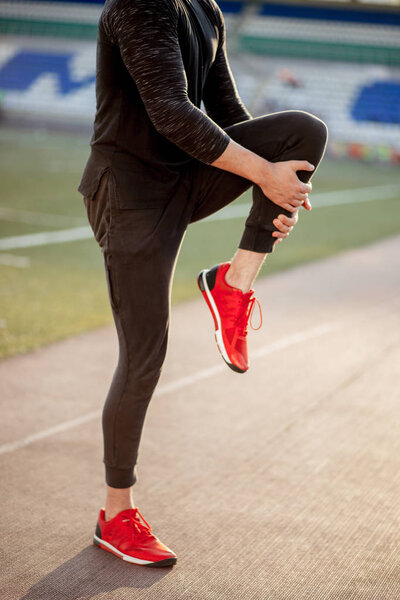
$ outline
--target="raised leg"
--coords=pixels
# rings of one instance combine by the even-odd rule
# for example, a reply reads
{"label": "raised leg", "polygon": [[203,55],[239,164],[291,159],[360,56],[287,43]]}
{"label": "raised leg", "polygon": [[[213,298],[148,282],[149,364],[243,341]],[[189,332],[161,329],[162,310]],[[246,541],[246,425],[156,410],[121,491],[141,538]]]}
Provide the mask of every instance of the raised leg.
{"label": "raised leg", "polygon": [[[239,247],[231,263],[224,262],[209,269],[205,269],[199,274],[198,283],[205,300],[213,316],[217,345],[224,360],[234,371],[244,373],[249,367],[247,348],[247,325],[254,306],[252,285],[267,254],[271,252],[277,240],[276,234],[284,221],[295,222],[297,210],[293,213],[285,210],[271,201],[258,186],[254,184],[252,206]],[[327,139],[327,127],[321,120],[311,114],[300,111],[283,111],[238,124],[226,129],[231,137],[242,146],[271,162],[296,160],[309,162],[315,167],[313,171],[297,171],[298,178],[304,182],[308,182],[323,157]],[[198,165],[196,173],[199,196],[191,221],[196,221],[209,215],[231,202],[251,186],[252,182],[237,175],[210,166]]]}
{"label": "raised leg", "polygon": [[[291,160],[307,160],[315,166],[314,172],[298,171],[298,176],[303,182],[307,182],[315,172],[324,154],[327,138],[327,128],[324,122],[309,113],[302,111],[284,111],[263,116],[231,126],[226,129],[232,139],[271,162]],[[234,200],[253,184],[247,179],[211,166],[197,163],[195,173],[195,181],[199,199],[192,216],[192,222],[202,219],[219,210]],[[276,229],[272,221],[280,214],[291,215],[269,200],[255,184],[253,190],[253,203],[239,247],[243,249],[260,253],[267,253],[272,251],[275,240],[272,234]]]}

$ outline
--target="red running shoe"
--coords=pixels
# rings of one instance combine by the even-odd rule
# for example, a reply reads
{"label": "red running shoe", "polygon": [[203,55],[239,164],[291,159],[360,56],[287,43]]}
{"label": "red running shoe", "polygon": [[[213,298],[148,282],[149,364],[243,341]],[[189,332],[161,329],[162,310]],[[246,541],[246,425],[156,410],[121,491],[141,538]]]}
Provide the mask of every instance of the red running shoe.
{"label": "red running shoe", "polygon": [[151,532],[151,528],[137,508],[128,509],[119,513],[111,520],[105,521],[105,510],[101,508],[93,540],[94,544],[128,562],[151,567],[160,567],[174,565],[177,561],[177,557],[173,551],[166,546]]}
{"label": "red running shoe", "polygon": [[[225,279],[225,275],[231,263],[222,263],[211,268],[200,272],[198,276],[198,285],[213,316],[215,327],[215,337],[218,348],[224,360],[231,369],[239,373],[243,373],[248,370],[249,366],[247,347],[247,341],[248,323],[254,309],[255,301],[260,308],[258,300],[253,296],[254,290],[244,293],[240,290],[229,285]],[[252,329],[260,329],[262,322],[262,315],[260,326]]]}

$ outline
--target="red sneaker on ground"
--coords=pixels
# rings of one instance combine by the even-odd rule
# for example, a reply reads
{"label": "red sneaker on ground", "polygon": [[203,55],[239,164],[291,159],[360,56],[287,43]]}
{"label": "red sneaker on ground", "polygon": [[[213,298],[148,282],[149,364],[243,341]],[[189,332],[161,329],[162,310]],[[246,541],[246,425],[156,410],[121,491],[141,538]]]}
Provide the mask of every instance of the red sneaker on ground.
{"label": "red sneaker on ground", "polygon": [[158,567],[174,565],[177,561],[177,557],[173,551],[166,546],[151,532],[151,528],[139,512],[138,508],[128,509],[121,512],[111,520],[105,521],[105,510],[101,508],[93,540],[94,544],[128,562],[140,565]]}
{"label": "red sneaker on ground", "polygon": [[243,373],[248,370],[249,366],[247,347],[247,341],[248,323],[254,308],[255,301],[259,304],[254,295],[254,289],[244,294],[241,290],[228,285],[225,279],[225,275],[231,263],[222,263],[211,268],[200,272],[198,276],[198,284],[201,291],[213,316],[215,327],[215,337],[219,351],[227,365],[236,372]]}

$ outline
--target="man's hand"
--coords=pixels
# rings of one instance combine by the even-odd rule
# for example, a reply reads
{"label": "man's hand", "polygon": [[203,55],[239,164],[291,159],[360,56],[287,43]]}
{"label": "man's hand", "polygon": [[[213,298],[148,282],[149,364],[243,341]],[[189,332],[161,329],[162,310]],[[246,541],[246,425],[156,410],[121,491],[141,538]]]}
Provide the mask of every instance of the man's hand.
{"label": "man's hand", "polygon": [[281,242],[290,235],[290,233],[296,224],[298,220],[298,210],[294,210],[291,217],[281,214],[272,222],[278,231],[273,231],[272,235],[276,240],[275,244]]}
{"label": "man's hand", "polygon": [[297,177],[296,170],[313,171],[315,167],[307,161],[291,160],[274,163],[267,163],[257,183],[261,188],[264,194],[273,202],[279,206],[291,212],[293,212],[303,205],[307,210],[311,210],[311,205],[308,198],[308,194],[312,191],[312,183],[304,183]]}
{"label": "man's hand", "polygon": [[311,205],[308,196],[312,189],[312,183],[302,183],[295,172],[302,170],[307,171],[313,171],[315,167],[305,160],[294,160],[272,163],[240,145],[231,139],[226,149],[220,157],[211,164],[216,167],[226,170],[246,178],[260,186],[264,194],[273,202],[279,206],[291,212],[303,205],[305,209],[311,210]]}

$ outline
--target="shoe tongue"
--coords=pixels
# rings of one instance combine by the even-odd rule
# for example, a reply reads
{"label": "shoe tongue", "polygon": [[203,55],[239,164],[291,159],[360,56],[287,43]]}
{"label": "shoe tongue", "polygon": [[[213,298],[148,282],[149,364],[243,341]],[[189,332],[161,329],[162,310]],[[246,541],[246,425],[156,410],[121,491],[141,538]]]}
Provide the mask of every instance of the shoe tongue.
{"label": "shoe tongue", "polygon": [[126,509],[120,512],[119,515],[122,517],[130,517],[135,516],[136,513],[135,509],[131,508],[130,509]]}
{"label": "shoe tongue", "polygon": [[254,292],[254,290],[250,290],[249,292],[245,293],[243,293],[241,297],[243,302],[246,304],[246,309],[253,296]]}

